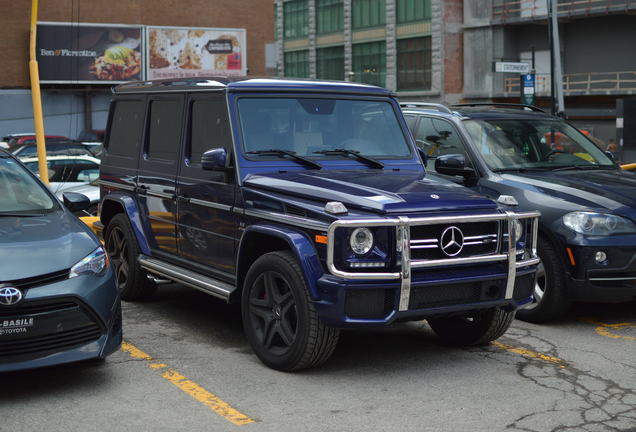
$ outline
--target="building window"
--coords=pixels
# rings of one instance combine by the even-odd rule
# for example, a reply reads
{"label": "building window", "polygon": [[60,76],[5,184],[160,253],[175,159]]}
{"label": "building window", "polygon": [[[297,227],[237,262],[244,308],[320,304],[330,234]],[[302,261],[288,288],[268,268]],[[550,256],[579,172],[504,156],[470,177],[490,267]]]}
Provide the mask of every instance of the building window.
{"label": "building window", "polygon": [[352,48],[352,57],[354,77],[355,81],[384,87],[386,79],[386,43],[382,41],[380,42],[375,42],[359,44],[354,44]]}
{"label": "building window", "polygon": [[341,32],[344,28],[343,7],[343,0],[316,0],[316,23],[317,27],[316,30],[317,34],[324,34],[337,32]]}
{"label": "building window", "polygon": [[303,50],[299,51],[286,52],[284,55],[284,71],[286,77],[307,78],[309,77],[309,71],[308,50]]}
{"label": "building window", "polygon": [[284,3],[284,39],[294,39],[307,37],[308,33],[308,4],[307,0],[292,0]]}
{"label": "building window", "polygon": [[398,90],[430,90],[432,78],[431,70],[432,68],[431,37],[422,37],[418,38],[397,40],[397,82]]}
{"label": "building window", "polygon": [[371,27],[384,26],[386,22],[386,9],[385,0],[353,0],[352,5],[352,25],[353,29],[357,29]]}
{"label": "building window", "polygon": [[321,48],[316,50],[317,70],[317,78],[321,79],[336,80],[344,80],[344,49],[343,45],[338,47]]}
{"label": "building window", "polygon": [[430,20],[431,18],[431,0],[397,0],[397,24],[417,21]]}

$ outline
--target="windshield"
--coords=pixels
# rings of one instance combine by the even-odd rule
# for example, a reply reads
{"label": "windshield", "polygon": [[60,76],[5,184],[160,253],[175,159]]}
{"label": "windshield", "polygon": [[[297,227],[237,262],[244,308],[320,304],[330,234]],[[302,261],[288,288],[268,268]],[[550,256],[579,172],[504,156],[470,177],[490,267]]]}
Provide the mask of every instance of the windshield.
{"label": "windshield", "polygon": [[[241,98],[238,103],[243,140],[243,149],[245,153],[276,149],[293,152],[299,156],[324,159],[335,158],[347,158],[351,156],[341,152],[322,154],[315,153],[333,150],[350,150],[365,155],[384,159],[407,158],[412,153],[390,102],[362,100],[348,100],[305,98]],[[272,154],[249,154],[250,158],[272,158]]]}
{"label": "windshield", "polygon": [[10,158],[6,158],[0,157],[0,214],[17,212],[24,213],[49,211],[56,208],[56,203],[39,183],[16,161]]}
{"label": "windshield", "polygon": [[602,151],[573,127],[562,121],[556,120],[534,120],[468,120],[464,122],[465,126],[477,148],[484,158],[486,163],[492,170],[527,169],[547,170],[570,167],[585,168],[613,168],[614,164]]}

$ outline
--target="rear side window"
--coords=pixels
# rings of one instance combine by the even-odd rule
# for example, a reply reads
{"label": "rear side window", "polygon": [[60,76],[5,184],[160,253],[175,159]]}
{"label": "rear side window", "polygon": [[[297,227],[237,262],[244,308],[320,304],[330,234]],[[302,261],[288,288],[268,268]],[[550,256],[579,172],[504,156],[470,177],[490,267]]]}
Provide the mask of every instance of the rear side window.
{"label": "rear side window", "polygon": [[200,163],[202,155],[205,151],[215,148],[224,148],[229,151],[229,143],[231,142],[224,96],[208,99],[199,99],[192,102],[191,114],[190,147],[190,161],[194,163]]}
{"label": "rear side window", "polygon": [[144,106],[144,102],[140,100],[121,100],[116,102],[111,125],[109,141],[107,148],[109,154],[128,157],[137,157],[139,150],[139,145],[143,128]]}
{"label": "rear side window", "polygon": [[178,152],[181,134],[182,106],[182,101],[179,99],[171,99],[167,100],[155,100],[151,102],[150,109],[149,139],[148,144],[148,156],[153,159],[175,160]]}

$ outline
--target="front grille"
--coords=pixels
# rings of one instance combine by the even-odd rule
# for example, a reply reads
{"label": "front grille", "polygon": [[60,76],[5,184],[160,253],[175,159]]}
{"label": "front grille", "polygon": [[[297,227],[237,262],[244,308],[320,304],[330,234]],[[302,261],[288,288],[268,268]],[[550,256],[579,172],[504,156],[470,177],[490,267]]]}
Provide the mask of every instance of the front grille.
{"label": "front grille", "polygon": [[44,274],[28,278],[19,279],[10,281],[0,281],[0,285],[7,285],[22,289],[26,289],[34,287],[53,283],[67,279],[69,275],[69,269],[65,269],[60,271]]}
{"label": "front grille", "polygon": [[67,301],[59,301],[61,302],[41,303],[22,303],[18,306],[7,308],[0,308],[0,318],[24,315],[30,315],[55,312],[71,309],[80,307],[76,303]]}
{"label": "front grille", "polygon": [[412,287],[409,302],[409,309],[417,309],[474,303],[481,301],[496,300],[502,296],[502,288],[498,283],[479,281],[481,282],[475,282]]}
{"label": "front grille", "polygon": [[[460,258],[474,256],[495,254],[498,250],[499,238],[499,222],[486,222],[466,223],[450,225],[429,225],[413,226],[410,228],[411,236],[411,260],[434,260],[452,258]],[[463,246],[460,252],[454,255],[447,255],[442,249],[442,236],[445,230],[452,226],[458,228],[462,234]],[[454,253],[453,248],[449,248],[448,252]]]}
{"label": "front grille", "polygon": [[36,353],[53,352],[57,352],[88,343],[97,340],[101,335],[101,330],[98,325],[94,324],[84,327],[43,336],[7,341],[3,341],[0,345],[0,357],[7,357],[27,355]]}

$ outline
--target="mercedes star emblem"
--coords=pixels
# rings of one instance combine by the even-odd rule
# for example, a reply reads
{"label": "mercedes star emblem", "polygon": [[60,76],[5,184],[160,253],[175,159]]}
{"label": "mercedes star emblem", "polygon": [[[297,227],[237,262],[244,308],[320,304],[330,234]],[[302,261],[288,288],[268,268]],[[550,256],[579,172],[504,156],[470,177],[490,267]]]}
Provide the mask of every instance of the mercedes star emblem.
{"label": "mercedes star emblem", "polygon": [[463,234],[461,230],[455,226],[450,226],[445,229],[441,234],[440,243],[441,249],[444,254],[450,257],[456,256],[462,251],[464,244],[464,238]]}
{"label": "mercedes star emblem", "polygon": [[14,305],[18,303],[22,300],[23,296],[22,292],[18,289],[14,287],[2,287],[0,290],[0,305],[9,306]]}

